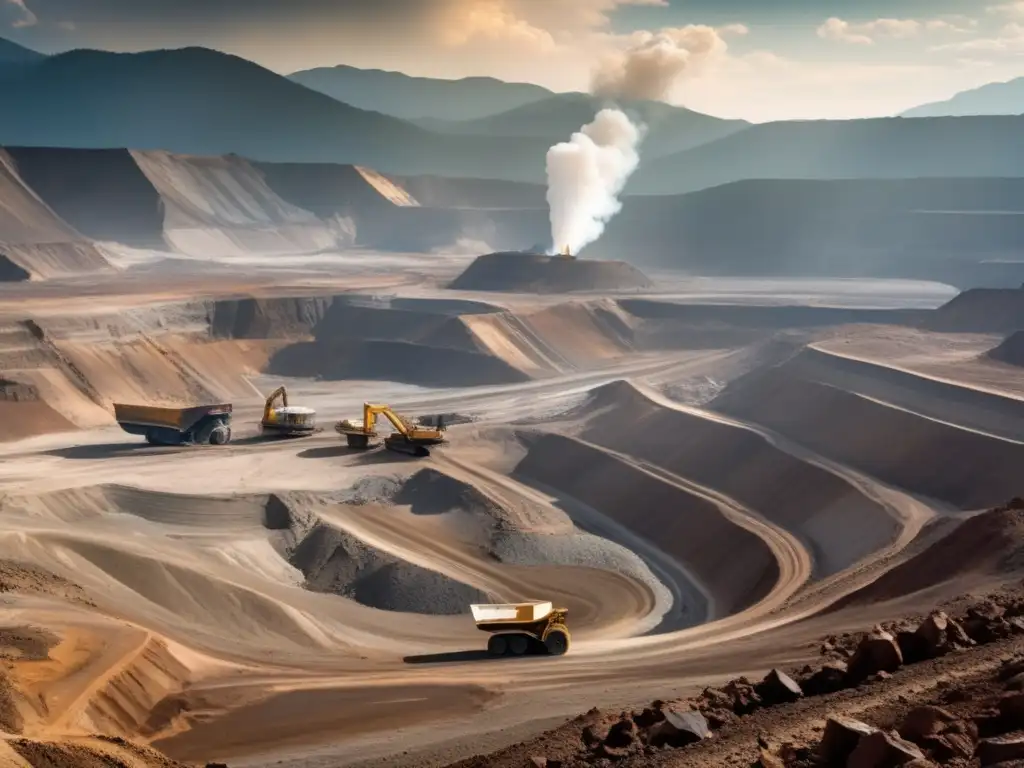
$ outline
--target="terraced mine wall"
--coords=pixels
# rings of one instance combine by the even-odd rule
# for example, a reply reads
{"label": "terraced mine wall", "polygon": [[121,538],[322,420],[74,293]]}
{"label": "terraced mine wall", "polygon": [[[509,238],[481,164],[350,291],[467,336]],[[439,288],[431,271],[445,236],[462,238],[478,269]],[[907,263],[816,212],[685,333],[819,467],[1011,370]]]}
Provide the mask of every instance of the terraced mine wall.
{"label": "terraced mine wall", "polygon": [[22,179],[58,216],[88,238],[101,241],[114,241],[141,248],[166,248],[163,233],[163,202],[157,190],[146,177],[128,150],[118,149],[75,149],[16,147],[6,150],[13,160]]}
{"label": "terraced mine wall", "polygon": [[[1024,460],[1024,443],[999,435],[1000,424],[1017,424],[1024,415],[1024,403],[1014,399],[841,358],[830,360],[819,352],[811,361],[820,363],[814,370],[808,366],[808,355],[775,368],[755,372],[729,386],[710,406],[728,415],[765,426],[817,452],[901,488],[966,509],[993,506],[1020,493],[1018,468]],[[822,363],[833,367],[834,375],[825,379],[820,370]],[[834,425],[822,430],[822,424]]]}

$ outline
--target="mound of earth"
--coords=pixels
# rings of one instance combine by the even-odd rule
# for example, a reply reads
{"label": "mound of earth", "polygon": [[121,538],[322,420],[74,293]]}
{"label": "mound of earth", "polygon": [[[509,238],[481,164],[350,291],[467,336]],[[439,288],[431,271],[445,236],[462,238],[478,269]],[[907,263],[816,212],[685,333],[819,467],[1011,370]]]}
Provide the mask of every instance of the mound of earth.
{"label": "mound of earth", "polygon": [[313,590],[341,595],[369,607],[390,611],[437,615],[456,615],[464,613],[469,604],[477,602],[493,602],[492,597],[473,587],[459,582],[440,573],[426,569],[379,551],[346,532],[324,523],[317,523],[290,553],[289,562],[305,574],[307,587]]}
{"label": "mound of earth", "polygon": [[927,319],[926,327],[939,332],[1007,333],[1016,331],[1024,326],[1024,286],[1017,289],[976,288],[964,291],[934,311]]}
{"label": "mound of earth", "polygon": [[448,286],[454,290],[548,293],[561,293],[583,291],[607,291],[649,288],[654,284],[641,272],[626,262],[586,260],[526,253],[500,252],[480,256]]}
{"label": "mound of earth", "polygon": [[1001,362],[1016,366],[1024,366],[1024,331],[1016,331],[988,353],[988,357]]}

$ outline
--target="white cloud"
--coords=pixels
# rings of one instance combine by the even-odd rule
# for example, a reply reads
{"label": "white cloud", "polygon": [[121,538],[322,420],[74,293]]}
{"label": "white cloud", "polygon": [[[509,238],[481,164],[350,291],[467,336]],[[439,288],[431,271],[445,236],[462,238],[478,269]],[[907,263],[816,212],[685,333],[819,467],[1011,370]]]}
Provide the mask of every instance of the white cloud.
{"label": "white cloud", "polygon": [[995,36],[980,37],[960,42],[934,46],[930,50],[940,52],[944,51],[951,52],[974,54],[1019,55],[1024,53],[1024,24],[1013,21],[1005,24]]}
{"label": "white cloud", "polygon": [[990,14],[1008,16],[1012,18],[1024,19],[1024,0],[1016,0],[1013,2],[1004,3],[990,6],[986,8],[986,12]]}
{"label": "white cloud", "polygon": [[854,23],[835,17],[830,18],[816,29],[818,36],[824,39],[859,45],[871,45],[881,38],[903,40],[917,37],[925,32],[932,33],[952,32],[959,33],[967,33],[977,27],[978,21],[961,15],[949,15],[926,20],[889,18],[879,18],[868,22]]}
{"label": "white cloud", "polygon": [[744,36],[750,33],[749,27],[743,24],[737,23],[733,23],[717,28],[717,32],[721,35],[735,35]]}
{"label": "white cloud", "polygon": [[36,25],[38,21],[37,17],[25,3],[25,0],[3,0],[7,8],[8,12],[14,15],[11,25],[16,28],[30,27]]}
{"label": "white cloud", "polygon": [[817,35],[824,39],[860,45],[872,45],[874,41],[867,35],[855,32],[853,26],[848,22],[836,17],[831,17],[817,28]]}

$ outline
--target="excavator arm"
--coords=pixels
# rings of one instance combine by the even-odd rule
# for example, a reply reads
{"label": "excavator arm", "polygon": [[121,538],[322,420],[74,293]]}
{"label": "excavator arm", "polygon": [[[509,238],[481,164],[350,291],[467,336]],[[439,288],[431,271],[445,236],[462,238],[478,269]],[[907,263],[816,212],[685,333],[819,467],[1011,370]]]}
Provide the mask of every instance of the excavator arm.
{"label": "excavator arm", "polygon": [[283,407],[288,407],[288,401],[286,388],[282,385],[272,392],[267,398],[265,402],[265,407],[263,417],[265,423],[273,422],[274,417],[274,405],[277,400],[281,399]]}
{"label": "excavator arm", "polygon": [[376,415],[382,415],[389,420],[398,432],[407,437],[410,431],[408,426],[403,419],[392,411],[388,405],[374,405],[368,403],[364,405],[364,428],[367,433],[372,433],[375,425]]}

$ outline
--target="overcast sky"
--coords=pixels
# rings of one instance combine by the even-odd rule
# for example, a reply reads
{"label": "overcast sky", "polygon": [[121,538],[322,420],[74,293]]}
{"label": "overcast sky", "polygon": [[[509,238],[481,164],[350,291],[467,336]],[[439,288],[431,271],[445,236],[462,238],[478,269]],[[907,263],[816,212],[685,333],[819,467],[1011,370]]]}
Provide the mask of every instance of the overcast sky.
{"label": "overcast sky", "polygon": [[556,90],[587,90],[596,63],[637,39],[637,32],[698,27],[717,38],[713,54],[676,84],[669,101],[713,114],[757,120],[887,115],[985,83],[1024,75],[1024,1],[986,4],[985,0],[0,0],[0,35],[47,53],[87,46],[123,51],[202,45],[238,54],[280,72],[341,63],[446,78],[478,74],[538,83]]}

